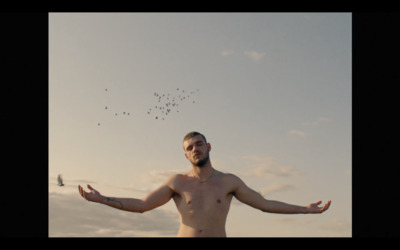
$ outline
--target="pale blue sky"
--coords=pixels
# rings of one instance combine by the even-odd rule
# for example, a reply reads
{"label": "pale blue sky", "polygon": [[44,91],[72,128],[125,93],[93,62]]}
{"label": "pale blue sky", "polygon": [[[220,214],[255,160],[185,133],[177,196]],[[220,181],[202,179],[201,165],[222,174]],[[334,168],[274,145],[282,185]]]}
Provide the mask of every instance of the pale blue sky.
{"label": "pale blue sky", "polygon": [[[103,194],[138,197],[158,186],[169,174],[188,171],[190,167],[182,149],[182,138],[189,131],[196,130],[204,133],[213,147],[210,155],[214,168],[236,174],[250,186],[266,194],[267,198],[303,205],[320,200],[332,200],[332,206],[328,212],[317,216],[287,216],[266,214],[236,202],[232,204],[227,224],[227,236],[351,236],[351,13],[50,13],[49,20],[49,214],[49,236],[120,236],[124,232],[131,236],[174,236],[177,229],[151,229],[154,218],[171,215],[171,222],[165,220],[165,225],[177,225],[178,217],[172,200],[165,206],[149,213],[145,217],[113,210],[97,204],[87,204],[77,196],[76,185],[91,181]],[[177,89],[196,92],[162,120],[146,112],[159,103],[153,92],[178,95]],[[95,210],[99,215],[85,224],[66,227],[60,225],[79,218],[62,219],[61,214],[66,213],[73,217],[77,206],[82,210],[79,216],[88,219]],[[117,224],[126,217],[147,224],[147,228],[120,229]],[[100,223],[103,212],[114,215],[116,223],[104,225]],[[62,189],[54,185],[58,173],[63,174],[66,184]],[[76,206],[63,205],[62,201]],[[130,112],[129,117],[121,112]]]}

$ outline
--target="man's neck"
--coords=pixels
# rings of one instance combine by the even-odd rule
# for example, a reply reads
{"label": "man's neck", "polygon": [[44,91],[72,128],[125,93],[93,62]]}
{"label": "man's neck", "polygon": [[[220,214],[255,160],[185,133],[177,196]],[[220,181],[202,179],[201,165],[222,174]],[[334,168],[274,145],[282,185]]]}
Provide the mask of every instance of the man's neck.
{"label": "man's neck", "polygon": [[195,166],[192,165],[192,175],[195,175],[193,176],[201,181],[207,180],[213,174],[214,170],[212,166],[210,161],[207,161],[207,163],[201,167]]}

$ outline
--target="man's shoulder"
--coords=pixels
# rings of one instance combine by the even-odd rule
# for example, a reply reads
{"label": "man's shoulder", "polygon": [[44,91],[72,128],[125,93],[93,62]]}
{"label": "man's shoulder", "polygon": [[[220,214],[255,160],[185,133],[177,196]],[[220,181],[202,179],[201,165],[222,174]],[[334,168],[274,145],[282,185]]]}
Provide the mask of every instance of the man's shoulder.
{"label": "man's shoulder", "polygon": [[168,177],[169,178],[165,181],[168,183],[176,183],[181,182],[188,178],[188,174],[186,173],[177,173],[179,174],[174,174]]}
{"label": "man's shoulder", "polygon": [[237,175],[230,173],[221,173],[220,177],[221,183],[228,191],[229,193],[233,193],[234,194],[238,188],[240,188],[243,183],[243,182]]}
{"label": "man's shoulder", "polygon": [[240,182],[241,180],[237,175],[230,173],[226,173],[220,172],[221,174],[221,178],[225,181],[231,182],[234,183]]}

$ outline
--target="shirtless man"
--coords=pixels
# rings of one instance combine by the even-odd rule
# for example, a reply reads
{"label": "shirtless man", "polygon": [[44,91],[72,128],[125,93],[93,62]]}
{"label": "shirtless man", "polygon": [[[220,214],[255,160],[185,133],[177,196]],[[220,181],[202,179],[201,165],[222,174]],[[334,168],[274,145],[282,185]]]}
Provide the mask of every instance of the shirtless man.
{"label": "shirtless man", "polygon": [[177,174],[170,177],[157,189],[152,192],[142,199],[106,197],[88,185],[89,192],[84,191],[80,184],[78,187],[80,195],[89,201],[101,203],[115,208],[127,211],[141,213],[148,211],[163,205],[172,198],[176,205],[180,218],[180,226],[177,237],[226,237],[225,224],[233,195],[241,202],[260,210],[264,212],[288,214],[303,213],[321,213],[325,211],[329,208],[331,201],[329,201],[322,207],[320,207],[321,201],[304,206],[293,205],[277,201],[264,199],[262,195],[248,187],[241,179],[232,174],[223,173],[213,168],[209,156],[211,150],[211,146],[203,135],[197,132],[190,132],[184,137],[183,146],[185,153],[185,157],[191,162],[192,166],[191,171],[185,174]]}

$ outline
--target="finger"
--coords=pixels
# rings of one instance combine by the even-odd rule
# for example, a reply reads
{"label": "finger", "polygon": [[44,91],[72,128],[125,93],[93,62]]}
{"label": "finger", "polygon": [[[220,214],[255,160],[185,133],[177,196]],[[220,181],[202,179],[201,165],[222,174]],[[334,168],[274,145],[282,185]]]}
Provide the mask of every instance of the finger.
{"label": "finger", "polygon": [[88,200],[86,194],[87,196],[87,192],[81,187],[80,186],[81,196],[87,200]]}
{"label": "finger", "polygon": [[78,184],[78,189],[81,196],[83,197],[83,190],[81,186],[79,185]]}
{"label": "finger", "polygon": [[326,210],[330,207],[331,203],[331,200],[329,200],[325,206],[326,206]]}
{"label": "finger", "polygon": [[328,201],[321,210],[321,212],[325,211],[329,208],[331,201]]}
{"label": "finger", "polygon": [[319,205],[323,202],[321,200],[317,202],[316,201],[315,205]]}
{"label": "finger", "polygon": [[88,183],[87,186],[90,190],[94,190]]}
{"label": "finger", "polygon": [[85,198],[87,198],[85,196],[85,192],[81,186],[79,186],[80,195]]}

